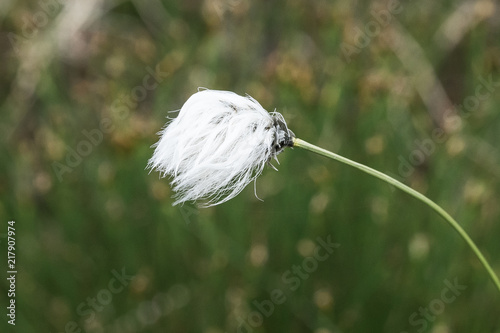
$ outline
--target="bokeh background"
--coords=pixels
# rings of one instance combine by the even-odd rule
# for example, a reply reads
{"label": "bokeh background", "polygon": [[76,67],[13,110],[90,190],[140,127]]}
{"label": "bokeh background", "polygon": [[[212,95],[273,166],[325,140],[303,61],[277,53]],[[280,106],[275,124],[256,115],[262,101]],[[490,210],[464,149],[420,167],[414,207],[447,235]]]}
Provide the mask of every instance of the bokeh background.
{"label": "bokeh background", "polygon": [[[192,204],[173,208],[168,180],[144,169],[169,111],[178,109],[199,86],[252,95],[269,111],[282,111],[291,129],[301,138],[388,173],[438,202],[463,225],[500,275],[500,133],[500,4],[496,1],[345,1],[155,0],[109,1],[3,0],[0,5],[0,157],[0,218],[2,332],[396,332],[500,332],[500,296],[475,256],[459,237],[440,217],[412,198],[356,170],[299,149],[289,149],[280,155],[279,173],[268,167],[255,185],[262,202],[255,198],[252,185],[227,204],[201,210]],[[9,326],[5,315],[7,302],[7,222],[11,220],[16,221],[17,307],[16,327]],[[337,244],[326,253],[323,242]]]}

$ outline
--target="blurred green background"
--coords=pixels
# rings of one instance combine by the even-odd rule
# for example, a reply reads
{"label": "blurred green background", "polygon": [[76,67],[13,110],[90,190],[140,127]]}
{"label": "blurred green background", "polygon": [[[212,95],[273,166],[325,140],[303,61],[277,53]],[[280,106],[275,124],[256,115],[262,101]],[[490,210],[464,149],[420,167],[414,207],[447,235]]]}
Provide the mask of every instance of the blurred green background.
{"label": "blurred green background", "polygon": [[[279,1],[248,0],[20,1],[6,0],[0,6],[0,108],[1,112],[0,217],[2,332],[396,332],[500,332],[500,296],[477,259],[459,237],[440,217],[413,199],[356,170],[299,149],[287,149],[280,157],[279,173],[267,167],[255,186],[263,202],[256,200],[252,186],[227,203],[204,210],[189,204],[173,208],[169,182],[144,169],[169,111],[178,109],[199,86],[252,95],[269,111],[281,111],[297,136],[394,176],[439,203],[464,226],[500,275],[500,154],[497,147],[500,136],[500,3],[492,1]],[[10,219],[16,221],[16,327],[7,324],[7,223]],[[329,252],[320,244],[335,243]]]}

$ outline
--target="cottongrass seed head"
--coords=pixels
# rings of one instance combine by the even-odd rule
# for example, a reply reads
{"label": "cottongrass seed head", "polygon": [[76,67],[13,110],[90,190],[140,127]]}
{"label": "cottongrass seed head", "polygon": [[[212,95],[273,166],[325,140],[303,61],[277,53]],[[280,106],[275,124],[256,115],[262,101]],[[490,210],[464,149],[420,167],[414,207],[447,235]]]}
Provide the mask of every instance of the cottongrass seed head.
{"label": "cottongrass seed head", "polygon": [[176,192],[174,205],[188,201],[202,201],[201,207],[213,206],[227,201],[239,194],[246,186],[261,174],[265,166],[287,146],[292,146],[293,133],[288,128],[282,115],[276,112],[268,113],[256,100],[249,96],[244,97],[228,91],[201,90],[191,96],[181,108],[177,117],[169,122],[161,132],[159,141],[154,145],[155,151],[148,164],[148,168],[159,171],[162,177],[170,176],[172,189]]}

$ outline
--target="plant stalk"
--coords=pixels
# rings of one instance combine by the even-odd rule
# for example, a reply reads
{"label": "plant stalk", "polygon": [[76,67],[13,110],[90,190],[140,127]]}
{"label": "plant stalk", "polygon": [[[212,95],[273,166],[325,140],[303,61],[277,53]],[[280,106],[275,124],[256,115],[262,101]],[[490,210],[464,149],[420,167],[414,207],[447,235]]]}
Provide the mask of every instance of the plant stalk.
{"label": "plant stalk", "polygon": [[412,196],[418,200],[424,203],[435,211],[450,224],[452,228],[456,230],[469,246],[478,258],[488,273],[499,292],[500,292],[500,283],[499,279],[492,268],[489,263],[478,248],[474,242],[460,225],[447,212],[434,202],[422,194],[393,178],[383,173],[364,165],[319,147],[297,138],[293,138],[293,147],[297,147],[302,148],[323,156],[343,163],[358,169],[366,173],[390,184]]}

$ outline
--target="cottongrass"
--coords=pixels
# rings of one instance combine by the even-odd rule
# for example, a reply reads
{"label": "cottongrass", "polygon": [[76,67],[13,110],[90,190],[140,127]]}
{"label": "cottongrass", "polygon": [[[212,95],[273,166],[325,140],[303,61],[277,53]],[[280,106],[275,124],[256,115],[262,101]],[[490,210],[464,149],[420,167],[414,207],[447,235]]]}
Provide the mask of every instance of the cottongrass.
{"label": "cottongrass", "polygon": [[246,186],[260,175],[266,165],[288,146],[302,148],[353,167],[396,187],[417,199],[439,214],[466,242],[481,262],[498,290],[500,291],[500,280],[489,263],[473,241],[453,217],[427,197],[395,179],[383,173],[339,155],[316,146],[298,138],[289,130],[282,115],[276,112],[269,113],[255,100],[248,96],[244,97],[228,91],[202,90],[192,95],[181,109],[178,117],[173,120],[160,132],[161,138],[155,145],[155,151],[148,164],[150,170],[158,170],[163,177],[171,176],[171,183],[177,198],[173,205],[190,201],[203,200],[202,207],[215,205],[228,201],[240,193]]}
{"label": "cottongrass", "polygon": [[266,164],[270,164],[285,147],[291,145],[293,134],[288,128],[282,115],[277,112],[268,113],[255,99],[249,96],[244,97],[228,91],[202,90],[191,96],[182,107],[177,117],[169,122],[160,133],[160,140],[154,145],[155,151],[148,164],[149,169],[159,171],[162,177],[170,176],[172,188],[176,192],[174,205],[190,201],[202,201],[200,207],[205,207],[220,204],[233,198],[262,173]]}

